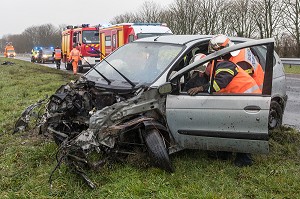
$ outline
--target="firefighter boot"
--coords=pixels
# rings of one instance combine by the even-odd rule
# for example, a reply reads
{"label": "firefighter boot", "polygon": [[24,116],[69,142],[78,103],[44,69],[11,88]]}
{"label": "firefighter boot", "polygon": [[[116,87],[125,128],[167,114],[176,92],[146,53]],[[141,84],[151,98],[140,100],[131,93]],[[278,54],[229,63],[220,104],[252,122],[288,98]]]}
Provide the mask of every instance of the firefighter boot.
{"label": "firefighter boot", "polygon": [[234,163],[236,166],[240,167],[251,166],[253,164],[251,154],[247,153],[237,153],[236,156]]}

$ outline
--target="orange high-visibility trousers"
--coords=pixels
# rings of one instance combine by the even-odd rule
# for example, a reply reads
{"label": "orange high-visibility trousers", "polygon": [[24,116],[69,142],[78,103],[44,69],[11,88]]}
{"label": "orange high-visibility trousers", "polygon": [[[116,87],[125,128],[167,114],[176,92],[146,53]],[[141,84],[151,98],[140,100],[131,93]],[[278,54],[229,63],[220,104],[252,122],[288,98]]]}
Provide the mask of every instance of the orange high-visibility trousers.
{"label": "orange high-visibility trousers", "polygon": [[76,75],[77,74],[78,66],[78,61],[73,60],[72,64],[73,70],[73,74]]}

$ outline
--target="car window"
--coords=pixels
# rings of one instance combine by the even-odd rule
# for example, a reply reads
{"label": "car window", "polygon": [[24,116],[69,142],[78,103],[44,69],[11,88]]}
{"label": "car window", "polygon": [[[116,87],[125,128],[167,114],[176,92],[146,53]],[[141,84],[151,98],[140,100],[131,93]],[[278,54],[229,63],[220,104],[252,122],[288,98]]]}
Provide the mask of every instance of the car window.
{"label": "car window", "polygon": [[[253,53],[253,54],[257,56],[259,62],[264,70],[265,70],[266,58],[266,52],[267,50],[265,46],[255,46],[257,47],[252,47],[251,50]],[[273,68],[276,64],[276,59],[274,55],[273,58]]]}
{"label": "car window", "polygon": [[[264,70],[265,70],[266,58],[266,46],[255,46],[250,48],[252,53],[254,54],[257,59],[257,60],[261,65],[263,69]],[[276,64],[276,59],[274,55],[273,58],[273,68]],[[235,44],[242,43],[241,41],[234,41]]]}
{"label": "car window", "polygon": [[[252,81],[253,84],[253,88],[258,86],[260,89],[256,89],[257,93],[255,93],[251,89],[244,92],[238,89],[232,89],[237,91],[235,92],[218,92],[223,90],[225,84],[227,89],[230,85],[232,88],[231,80],[240,72],[236,72],[239,70],[243,70],[241,73],[248,75],[246,70],[241,69],[243,68],[236,68],[237,65],[232,63],[228,61],[228,64],[233,68],[229,68],[220,69],[217,65],[215,70],[211,70],[210,68],[213,62],[221,58],[216,56],[216,60],[212,60],[197,66],[183,74],[177,81],[178,89],[178,93],[187,94],[189,89],[201,86],[205,86],[207,88],[197,94],[204,94],[210,93],[214,95],[236,95],[234,94],[241,95],[255,95],[261,93],[260,91],[263,85],[263,81],[264,75],[262,71],[261,75],[262,79],[260,84],[258,83],[257,78],[253,77],[249,82]],[[252,54],[259,59],[263,65],[263,68],[265,68],[266,60],[266,55],[267,51],[265,46],[259,46],[251,47],[255,53]],[[199,51],[192,48],[189,52],[193,52],[195,55],[195,52],[199,53]],[[218,88],[219,85],[215,85],[217,81],[221,84],[223,84],[223,87]],[[188,53],[182,59],[179,63],[183,63],[184,59],[188,57]],[[222,55],[223,58],[229,55]],[[180,69],[180,64],[178,64],[178,68]],[[213,76],[209,74],[213,72]],[[200,52],[204,54],[205,50],[204,51]],[[239,77],[242,75],[239,73]],[[213,79],[217,77],[217,80]],[[253,79],[255,80],[253,83]]]}
{"label": "car window", "polygon": [[53,53],[53,51],[51,50],[43,50],[43,54],[45,54],[49,55]]}
{"label": "car window", "polygon": [[[154,81],[172,62],[178,55],[181,51],[183,47],[182,45],[167,44],[161,43],[155,43],[131,42],[119,48],[106,58],[106,61],[103,61],[96,65],[96,69],[108,78],[112,80],[120,81],[124,81],[124,78],[117,72],[112,68],[114,67],[127,77],[127,78],[136,83],[150,83]],[[88,72],[87,77],[95,76],[99,78],[99,74],[95,71],[92,70]],[[106,63],[108,62],[111,64]],[[112,65],[113,67],[109,66]]]}

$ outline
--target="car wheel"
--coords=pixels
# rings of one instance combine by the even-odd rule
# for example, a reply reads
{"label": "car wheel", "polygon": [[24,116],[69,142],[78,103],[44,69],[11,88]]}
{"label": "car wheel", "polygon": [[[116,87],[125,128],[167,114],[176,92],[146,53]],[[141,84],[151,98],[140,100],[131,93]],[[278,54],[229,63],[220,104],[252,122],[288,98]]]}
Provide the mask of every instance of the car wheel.
{"label": "car wheel", "polygon": [[275,101],[272,101],[270,105],[269,120],[268,125],[270,130],[278,128],[282,125],[282,121],[283,113],[282,109],[279,103]]}
{"label": "car wheel", "polygon": [[145,145],[146,144],[148,152],[152,161],[153,161],[154,165],[168,172],[173,172],[174,170],[171,164],[165,143],[163,138],[160,134],[158,130],[154,129],[152,129],[148,131],[144,134]]}

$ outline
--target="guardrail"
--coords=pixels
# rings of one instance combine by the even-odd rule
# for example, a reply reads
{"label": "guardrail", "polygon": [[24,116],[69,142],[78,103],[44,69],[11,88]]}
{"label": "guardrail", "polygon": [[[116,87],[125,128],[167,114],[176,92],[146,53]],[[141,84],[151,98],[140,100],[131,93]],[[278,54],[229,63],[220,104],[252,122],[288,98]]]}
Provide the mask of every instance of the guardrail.
{"label": "guardrail", "polygon": [[300,65],[300,58],[281,58],[282,63],[285,65],[290,65],[290,67],[293,65]]}

